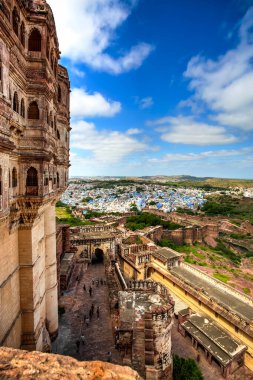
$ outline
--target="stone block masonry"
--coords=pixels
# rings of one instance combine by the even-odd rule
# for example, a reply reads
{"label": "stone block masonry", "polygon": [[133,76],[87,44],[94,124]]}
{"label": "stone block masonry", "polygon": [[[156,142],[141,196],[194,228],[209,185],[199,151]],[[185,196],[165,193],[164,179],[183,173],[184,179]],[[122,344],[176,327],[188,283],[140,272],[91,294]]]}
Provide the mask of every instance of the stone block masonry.
{"label": "stone block masonry", "polygon": [[70,127],[69,100],[70,86],[67,70],[58,64],[60,55],[55,25],[52,12],[45,0],[22,1],[1,1],[0,14],[0,243],[0,345],[5,346],[38,350],[49,349],[49,335],[54,338],[58,329],[56,233],[54,205],[66,188],[68,179],[69,155],[69,137]]}

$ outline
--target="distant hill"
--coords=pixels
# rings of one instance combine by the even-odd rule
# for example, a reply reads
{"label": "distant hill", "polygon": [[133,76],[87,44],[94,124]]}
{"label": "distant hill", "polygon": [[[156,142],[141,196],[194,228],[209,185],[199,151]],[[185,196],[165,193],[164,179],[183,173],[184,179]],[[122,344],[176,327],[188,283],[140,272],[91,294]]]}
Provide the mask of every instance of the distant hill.
{"label": "distant hill", "polygon": [[179,175],[171,176],[159,175],[154,176],[146,176],[134,177],[126,176],[128,177],[113,176],[79,177],[71,178],[71,180],[83,180],[89,182],[98,182],[111,183],[115,182],[115,184],[120,183],[136,182],[139,183],[151,183],[151,182],[171,185],[174,186],[195,187],[207,189],[209,188],[226,189],[230,187],[236,187],[253,188],[253,180],[247,179],[231,179],[227,178],[205,177],[198,177],[187,175]]}
{"label": "distant hill", "polygon": [[184,181],[205,181],[211,179],[215,179],[212,177],[198,177],[187,175],[169,176],[158,175],[156,176],[147,176],[137,177],[141,179],[160,181],[159,180],[173,181],[177,182]]}

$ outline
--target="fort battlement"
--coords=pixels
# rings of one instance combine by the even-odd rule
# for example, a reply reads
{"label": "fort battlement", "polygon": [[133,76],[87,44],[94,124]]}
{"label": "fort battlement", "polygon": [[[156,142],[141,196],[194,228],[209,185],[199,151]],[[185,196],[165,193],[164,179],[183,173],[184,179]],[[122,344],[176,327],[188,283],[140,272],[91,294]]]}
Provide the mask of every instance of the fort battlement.
{"label": "fort battlement", "polygon": [[71,228],[71,231],[78,233],[91,233],[107,231],[115,231],[115,230],[114,226],[110,225],[92,225],[88,226],[84,226],[76,227]]}
{"label": "fort battlement", "polygon": [[152,281],[148,281],[142,280],[137,281],[133,280],[128,282],[128,290],[137,291],[148,291],[153,292],[168,300],[169,300],[170,304],[174,306],[174,301],[167,288],[160,283]]}

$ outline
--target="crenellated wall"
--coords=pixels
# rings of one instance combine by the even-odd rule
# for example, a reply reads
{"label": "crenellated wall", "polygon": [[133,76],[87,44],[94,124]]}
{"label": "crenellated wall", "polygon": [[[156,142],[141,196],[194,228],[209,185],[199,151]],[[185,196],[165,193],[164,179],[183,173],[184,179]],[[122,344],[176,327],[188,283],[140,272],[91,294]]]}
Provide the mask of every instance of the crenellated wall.
{"label": "crenellated wall", "polygon": [[214,238],[218,237],[219,231],[218,226],[213,224],[208,225],[200,226],[190,226],[173,230],[167,230],[160,226],[154,227],[145,235],[149,238],[154,241],[159,241],[163,239],[167,239],[172,241],[178,245],[191,244],[205,242],[206,238]]}

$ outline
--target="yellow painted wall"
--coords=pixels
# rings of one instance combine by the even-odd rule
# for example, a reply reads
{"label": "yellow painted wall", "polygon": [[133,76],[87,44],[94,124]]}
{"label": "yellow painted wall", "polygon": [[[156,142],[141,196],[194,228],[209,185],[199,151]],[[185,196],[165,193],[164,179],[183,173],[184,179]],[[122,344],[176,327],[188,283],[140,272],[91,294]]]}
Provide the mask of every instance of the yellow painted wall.
{"label": "yellow painted wall", "polygon": [[123,270],[125,274],[128,278],[134,279],[134,275],[135,271],[134,268],[125,261],[124,260],[123,266]]}

